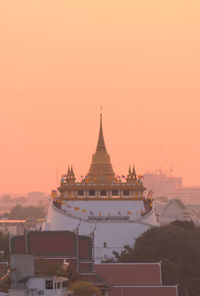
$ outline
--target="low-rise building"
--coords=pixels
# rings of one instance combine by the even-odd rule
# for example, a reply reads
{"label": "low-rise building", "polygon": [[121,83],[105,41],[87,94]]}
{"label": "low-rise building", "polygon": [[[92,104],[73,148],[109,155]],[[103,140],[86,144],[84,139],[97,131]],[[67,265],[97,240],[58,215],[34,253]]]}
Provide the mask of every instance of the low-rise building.
{"label": "low-rise building", "polygon": [[168,224],[176,220],[182,221],[187,220],[192,220],[192,216],[190,212],[187,208],[182,202],[181,200],[177,199],[171,199],[160,211],[158,214],[158,221],[160,224],[161,225]]}
{"label": "low-rise building", "polygon": [[186,186],[188,187],[183,187],[179,190],[177,191],[176,196],[181,199],[184,203],[189,204],[199,204],[200,200],[200,187],[198,186]]}
{"label": "low-rise building", "polygon": [[14,254],[12,253],[10,258],[11,272],[11,288],[9,291],[9,296],[37,296],[41,295],[50,296],[61,296],[72,295],[72,293],[67,287],[67,283],[68,279],[63,277],[52,276],[44,275],[39,276],[35,275],[35,267],[34,256],[31,254]]}
{"label": "low-rise building", "polygon": [[19,235],[24,233],[24,229],[26,222],[26,220],[15,220],[3,219],[1,220],[0,221],[0,231],[4,232],[8,232],[12,234],[13,235]]}
{"label": "low-rise building", "polygon": [[[166,286],[162,284],[161,263],[102,263],[94,264],[93,241],[93,236],[88,237],[79,235],[77,229],[75,232],[63,231],[42,231],[30,232],[23,236],[19,236],[11,238],[11,244],[10,248],[11,254],[11,262],[12,284],[10,292],[10,296],[37,296],[41,295],[54,296],[63,296],[71,292],[63,289],[65,285],[66,279],[41,275],[40,277],[36,276],[36,271],[42,273],[42,263],[54,264],[73,263],[76,270],[79,275],[81,280],[90,282],[99,288],[104,296],[127,296],[131,295],[144,296],[178,296],[177,285],[171,286]],[[62,282],[62,289],[59,285],[59,282]]]}
{"label": "low-rise building", "polygon": [[106,282],[112,286],[112,289],[108,291],[108,296],[122,296],[120,295],[129,296],[135,295],[140,296],[178,296],[178,291],[177,286],[167,286],[162,284],[161,263],[107,263],[109,264],[104,263],[102,264],[95,264],[94,268],[97,274],[99,274]]}
{"label": "low-rise building", "polygon": [[41,295],[50,296],[64,296],[71,295],[74,293],[68,289],[67,286],[67,278],[52,276],[34,276],[27,279],[26,280],[26,284],[24,288],[24,289],[14,288],[9,290],[9,296],[37,296]]}

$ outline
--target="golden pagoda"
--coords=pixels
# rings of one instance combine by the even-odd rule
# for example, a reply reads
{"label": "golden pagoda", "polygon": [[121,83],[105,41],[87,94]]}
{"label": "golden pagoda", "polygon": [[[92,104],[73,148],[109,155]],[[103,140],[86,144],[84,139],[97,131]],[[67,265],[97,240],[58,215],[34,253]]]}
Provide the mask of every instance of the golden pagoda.
{"label": "golden pagoda", "polygon": [[134,165],[132,171],[130,167],[128,172],[127,177],[123,176],[116,176],[113,169],[110,159],[110,156],[107,151],[105,143],[103,134],[102,113],[100,113],[100,122],[99,135],[96,150],[92,157],[92,161],[88,172],[86,176],[82,178],[82,182],[76,182],[75,175],[72,166],[68,168],[68,173],[62,176],[60,186],[57,188],[60,192],[60,198],[64,200],[70,200],[79,199],[84,200],[116,199],[122,199],[123,200],[128,199],[132,199],[143,200],[143,192],[145,189],[141,180],[136,174]]}
{"label": "golden pagoda", "polygon": [[52,191],[52,196],[46,222],[43,229],[48,230],[61,230],[78,231],[82,235],[94,235],[94,257],[96,261],[100,261],[106,258],[113,258],[113,250],[118,252],[123,250],[124,245],[129,245],[143,232],[153,225],[157,224],[152,202],[152,197],[145,198],[143,194],[145,189],[142,180],[142,176],[137,175],[134,166],[128,170],[127,176],[121,175],[122,176],[115,175],[108,152],[106,148],[103,134],[102,117],[102,112],[100,115],[100,122],[99,135],[96,150],[92,157],[92,161],[88,172],[86,176],[82,176],[80,181],[76,180],[75,174],[72,166],[69,166],[66,174],[62,175],[60,185],[57,189]]}
{"label": "golden pagoda", "polygon": [[100,115],[100,125],[99,136],[96,151],[94,155],[93,153],[92,159],[92,163],[91,163],[89,171],[87,175],[88,180],[91,180],[96,182],[97,183],[111,183],[114,179],[115,181],[115,174],[113,170],[109,155],[107,152],[103,135],[102,118],[102,112]]}

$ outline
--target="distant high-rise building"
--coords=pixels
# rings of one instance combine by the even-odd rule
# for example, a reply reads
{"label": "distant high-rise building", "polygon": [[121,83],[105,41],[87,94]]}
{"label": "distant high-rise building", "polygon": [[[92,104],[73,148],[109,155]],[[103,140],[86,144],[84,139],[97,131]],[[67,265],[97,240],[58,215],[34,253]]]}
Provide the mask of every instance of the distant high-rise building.
{"label": "distant high-rise building", "polygon": [[200,204],[200,186],[189,186],[187,187],[182,187],[177,193],[177,197],[179,197],[184,203],[191,204]]}
{"label": "distant high-rise building", "polygon": [[144,182],[143,180],[144,185],[147,189],[148,190],[152,190],[155,198],[161,196],[165,196],[169,198],[173,197],[179,192],[182,187],[182,178],[180,177],[168,176],[164,173],[161,170],[159,174],[153,173],[145,173],[144,176]]}

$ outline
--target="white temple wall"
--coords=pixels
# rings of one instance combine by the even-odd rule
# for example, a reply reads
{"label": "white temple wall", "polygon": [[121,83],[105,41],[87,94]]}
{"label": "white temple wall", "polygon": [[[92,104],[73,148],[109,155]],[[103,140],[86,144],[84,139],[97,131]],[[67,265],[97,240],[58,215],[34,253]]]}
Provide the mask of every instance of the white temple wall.
{"label": "white temple wall", "polygon": [[[108,258],[113,258],[113,251],[121,252],[125,245],[133,246],[135,239],[148,229],[152,225],[156,225],[156,218],[154,212],[149,213],[144,219],[144,217],[136,221],[125,221],[113,222],[109,221],[105,222],[89,222],[81,220],[77,217],[70,216],[63,212],[50,206],[48,213],[47,221],[44,225],[43,230],[49,230],[53,231],[60,230],[64,230],[75,231],[79,225],[79,234],[84,235],[90,235],[94,230],[94,253],[95,261],[99,262]],[[101,207],[98,208],[98,212],[100,209],[107,208],[105,205],[109,206],[109,201],[106,201],[104,208],[100,201]],[[78,201],[79,207],[83,204],[85,208],[86,202],[84,201]],[[141,201],[134,201],[134,208],[137,204],[141,206]],[[115,211],[120,208],[117,201],[118,207],[112,211]],[[116,202],[111,201],[113,208]],[[88,203],[87,210],[89,205],[93,206]],[[96,203],[95,201],[95,205],[98,206]]]}
{"label": "white temple wall", "polygon": [[[125,245],[133,246],[136,238],[138,237],[150,227],[149,225],[145,225],[138,223],[96,223],[96,229],[94,237],[94,250],[95,262],[99,262],[108,258],[114,258],[113,251],[121,252],[124,248]],[[106,247],[103,246],[106,244]]]}
{"label": "white temple wall", "polygon": [[127,216],[127,214],[130,218],[130,220],[135,220],[140,218],[141,214],[141,212],[145,212],[143,201],[139,200],[135,200],[135,201],[132,200],[124,202],[123,200],[105,200],[105,202],[102,202],[102,200],[98,201],[91,201],[89,200],[87,201],[79,199],[78,201],[68,201],[63,203],[62,208],[67,213],[65,214],[74,215],[78,218],[83,219],[88,219],[88,216],[93,216],[91,215],[98,216]]}
{"label": "white temple wall", "polygon": [[154,210],[153,213],[151,212],[145,216],[143,217],[142,221],[145,223],[147,223],[153,226],[158,226],[159,224],[157,221],[157,220]]}

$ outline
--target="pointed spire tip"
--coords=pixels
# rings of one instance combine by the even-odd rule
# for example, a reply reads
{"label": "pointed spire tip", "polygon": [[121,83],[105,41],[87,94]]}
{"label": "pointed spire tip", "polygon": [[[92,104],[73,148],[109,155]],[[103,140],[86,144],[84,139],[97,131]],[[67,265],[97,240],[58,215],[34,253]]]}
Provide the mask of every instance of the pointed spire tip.
{"label": "pointed spire tip", "polygon": [[103,135],[103,131],[102,120],[102,106],[101,108],[100,119],[100,123],[99,136],[97,146],[97,150],[106,150],[105,143]]}

